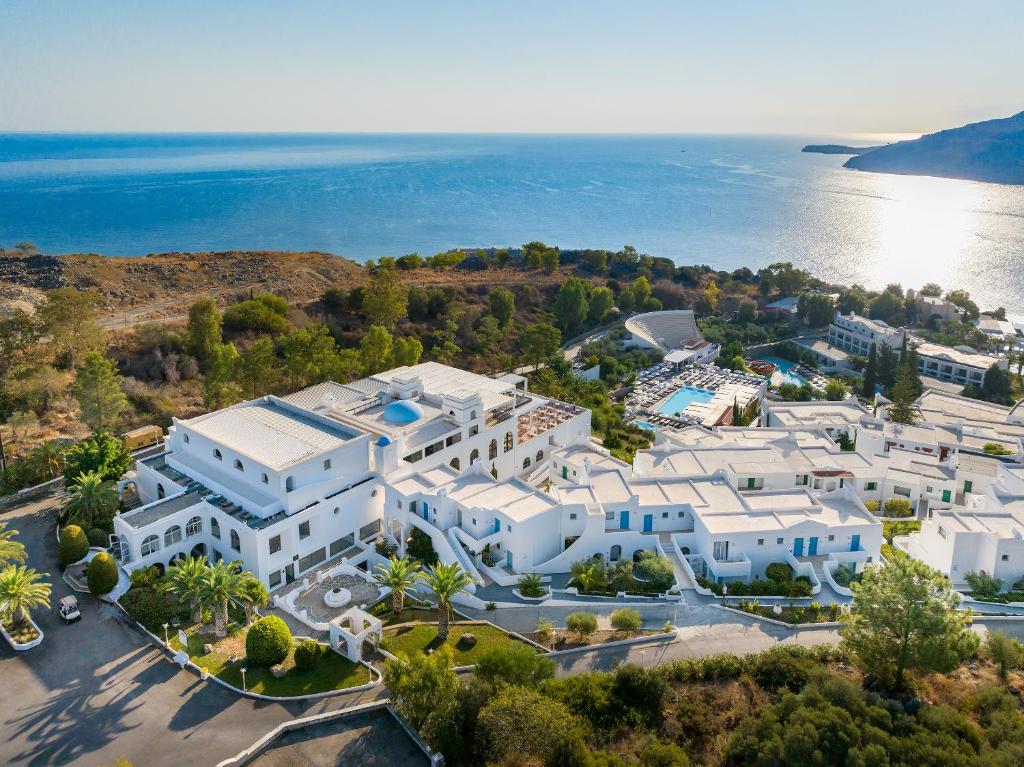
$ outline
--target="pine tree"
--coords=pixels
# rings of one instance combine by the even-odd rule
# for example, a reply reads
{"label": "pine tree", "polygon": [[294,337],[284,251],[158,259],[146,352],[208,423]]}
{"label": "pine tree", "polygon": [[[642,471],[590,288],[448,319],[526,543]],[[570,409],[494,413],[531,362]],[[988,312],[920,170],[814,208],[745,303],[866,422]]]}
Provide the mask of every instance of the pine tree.
{"label": "pine tree", "polygon": [[864,370],[863,377],[863,384],[862,393],[864,397],[870,399],[874,397],[877,388],[878,368],[878,357],[876,345],[873,343],[871,345],[867,363]]}
{"label": "pine tree", "polygon": [[85,357],[71,390],[79,404],[82,420],[95,429],[111,428],[116,425],[121,414],[128,405],[128,401],[120,386],[120,376],[113,362],[99,352],[90,352]]}
{"label": "pine tree", "polygon": [[887,390],[891,389],[894,384],[898,365],[898,359],[896,354],[892,348],[887,344],[883,342],[879,350],[878,363],[878,382]]}
{"label": "pine tree", "polygon": [[906,363],[900,365],[896,375],[896,379],[891,389],[890,397],[891,403],[888,409],[888,414],[891,421],[902,424],[914,424],[920,419],[920,410],[915,403],[917,396],[913,376],[913,372]]}

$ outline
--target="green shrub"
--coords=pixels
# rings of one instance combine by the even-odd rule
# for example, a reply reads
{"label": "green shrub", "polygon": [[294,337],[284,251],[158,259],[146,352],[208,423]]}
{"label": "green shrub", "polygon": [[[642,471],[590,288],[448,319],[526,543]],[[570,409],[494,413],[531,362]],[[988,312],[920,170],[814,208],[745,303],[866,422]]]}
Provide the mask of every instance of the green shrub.
{"label": "green shrub", "polygon": [[132,571],[130,575],[131,584],[133,589],[153,586],[161,576],[159,570],[154,566],[149,566]]}
{"label": "green shrub", "polygon": [[569,614],[566,618],[566,626],[568,630],[576,634],[580,637],[581,641],[592,634],[597,630],[597,617],[592,613],[579,611]]}
{"label": "green shrub", "polygon": [[106,548],[109,544],[108,532],[99,528],[92,528],[87,533],[88,545],[100,548]]}
{"label": "green shrub", "polygon": [[787,562],[776,562],[768,565],[765,569],[765,575],[766,579],[774,581],[788,581],[792,580],[793,574],[793,569]]}
{"label": "green shrub", "polygon": [[119,603],[130,616],[154,634],[162,638],[163,634],[163,624],[185,619],[188,613],[188,606],[172,594],[160,592],[150,587],[137,587],[130,590],[120,598]]}
{"label": "green shrub", "polygon": [[613,612],[610,617],[611,626],[619,631],[626,632],[638,631],[642,625],[642,619],[640,614],[637,610],[629,608],[621,608]]}
{"label": "green shrub", "polygon": [[251,625],[246,636],[246,656],[248,662],[258,666],[271,666],[283,662],[287,656],[292,644],[291,633],[287,625],[281,618],[271,615],[260,619]]}
{"label": "green shrub", "polygon": [[671,563],[667,558],[646,550],[641,555],[635,567],[637,579],[644,582],[648,589],[658,592],[665,592],[675,584],[675,574]]}
{"label": "green shrub", "polygon": [[117,563],[107,552],[102,551],[97,553],[89,563],[86,572],[88,587],[90,592],[97,596],[105,595],[111,592],[117,584],[119,577]]}
{"label": "green shrub", "polygon": [[865,506],[870,512],[877,513],[880,508],[880,502],[877,500],[869,500],[865,502]]}
{"label": "green shrub", "polygon": [[840,586],[847,587],[856,580],[859,580],[859,576],[855,573],[854,569],[849,566],[844,564],[838,566],[832,574],[833,580]]}
{"label": "green shrub", "polygon": [[530,573],[522,576],[519,582],[518,587],[520,594],[525,597],[532,598],[538,598],[543,596],[548,592],[543,583],[540,575],[536,573]]}
{"label": "green shrub", "polygon": [[668,690],[668,686],[662,674],[656,670],[649,670],[633,664],[622,664],[614,672],[611,692],[618,705],[614,707],[622,711],[624,719],[638,726],[656,726],[661,723],[663,705]]}
{"label": "green shrub", "polygon": [[59,557],[61,565],[65,567],[81,560],[89,552],[89,542],[82,528],[76,525],[68,525],[61,530],[59,549]]}
{"label": "green shrub", "polygon": [[885,516],[894,517],[910,517],[912,513],[911,502],[905,498],[891,498],[885,501],[884,508]]}
{"label": "green shrub", "polygon": [[982,599],[994,597],[1001,593],[1003,589],[1003,581],[990,575],[983,571],[976,572],[972,571],[967,573],[964,577],[966,582],[971,588],[972,594],[975,598]]}
{"label": "green shrub", "polygon": [[769,690],[787,690],[797,693],[806,683],[811,673],[811,664],[800,648],[794,648],[779,646],[760,653],[753,662],[750,671],[752,678],[763,688]]}
{"label": "green shrub", "polygon": [[410,540],[407,546],[407,553],[409,557],[418,561],[424,566],[432,566],[437,564],[438,558],[429,535],[417,527],[413,527],[410,536]]}
{"label": "green shrub", "polygon": [[326,649],[313,639],[305,639],[300,642],[294,651],[295,668],[300,671],[309,671],[315,669],[319,664]]}

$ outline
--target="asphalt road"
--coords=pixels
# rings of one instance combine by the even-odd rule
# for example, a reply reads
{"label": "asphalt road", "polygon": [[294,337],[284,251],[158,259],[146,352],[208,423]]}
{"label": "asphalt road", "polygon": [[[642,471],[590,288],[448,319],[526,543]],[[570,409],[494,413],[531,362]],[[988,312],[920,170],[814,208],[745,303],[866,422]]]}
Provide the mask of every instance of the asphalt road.
{"label": "asphalt road", "polygon": [[[311,704],[266,702],[242,697],[212,683],[203,683],[191,673],[180,671],[150,640],[122,617],[118,609],[81,593],[82,621],[65,626],[54,611],[39,610],[34,616],[46,636],[42,645],[24,653],[14,653],[5,642],[0,642],[0,765],[109,765],[118,757],[127,757],[138,767],[212,765],[241,751],[282,721],[373,700],[383,694],[380,687],[361,693],[334,697]],[[54,501],[49,498],[0,517],[10,528],[19,530],[33,567],[52,573],[53,603],[73,591],[58,575]]]}

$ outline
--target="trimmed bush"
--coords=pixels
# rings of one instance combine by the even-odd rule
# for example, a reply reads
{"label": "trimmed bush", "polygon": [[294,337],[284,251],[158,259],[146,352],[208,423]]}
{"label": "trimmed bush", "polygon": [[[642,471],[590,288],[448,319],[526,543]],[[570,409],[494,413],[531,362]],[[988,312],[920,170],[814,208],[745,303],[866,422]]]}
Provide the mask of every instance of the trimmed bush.
{"label": "trimmed bush", "polygon": [[787,581],[792,580],[793,574],[793,569],[787,562],[776,562],[768,565],[765,570],[765,575],[766,579],[776,581]]}
{"label": "trimmed bush", "polygon": [[813,665],[802,648],[794,652],[789,647],[782,646],[772,648],[757,655],[751,664],[750,674],[760,687],[769,690],[787,690],[798,693],[808,681]]}
{"label": "trimmed bush", "polygon": [[272,666],[283,662],[287,656],[292,644],[292,637],[289,628],[281,618],[271,615],[256,621],[249,629],[246,636],[246,654],[248,662],[258,666]]}
{"label": "trimmed bush", "polygon": [[297,670],[304,671],[309,671],[314,669],[319,665],[325,649],[313,639],[306,639],[301,641],[295,649],[294,654],[295,666]]}
{"label": "trimmed bush", "polygon": [[642,619],[640,614],[637,610],[629,608],[622,608],[613,612],[610,617],[611,626],[619,631],[626,632],[636,631],[640,629],[642,625]]}
{"label": "trimmed bush", "polygon": [[109,546],[109,539],[108,534],[105,530],[98,528],[92,528],[87,533],[88,542],[90,546],[105,548]]}
{"label": "trimmed bush", "polygon": [[569,614],[566,619],[566,626],[568,630],[578,635],[582,639],[594,633],[597,629],[597,617],[592,613],[580,611]]}
{"label": "trimmed bush", "polygon": [[81,560],[89,551],[89,542],[82,528],[76,525],[68,525],[61,530],[59,549],[59,557],[61,565],[65,567]]}
{"label": "trimmed bush", "polygon": [[118,583],[118,569],[115,560],[106,552],[101,551],[97,553],[89,563],[86,572],[89,591],[96,596],[101,596],[110,593]]}

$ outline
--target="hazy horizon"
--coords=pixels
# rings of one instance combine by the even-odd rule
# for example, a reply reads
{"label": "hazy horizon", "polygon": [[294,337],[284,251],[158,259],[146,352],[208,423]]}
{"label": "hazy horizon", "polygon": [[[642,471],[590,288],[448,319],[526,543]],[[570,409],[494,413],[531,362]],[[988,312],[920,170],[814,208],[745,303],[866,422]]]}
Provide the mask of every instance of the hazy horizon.
{"label": "hazy horizon", "polygon": [[959,2],[823,3],[806,0],[720,4],[654,1],[626,6],[605,0],[546,3],[528,0],[510,7],[444,1],[424,5],[406,0],[372,5],[314,0],[298,5],[277,0],[239,5],[187,0],[170,5],[150,1],[61,3],[53,0],[9,0],[0,5],[0,42],[5,54],[5,77],[0,79],[0,131],[26,133],[354,133],[697,135],[802,135],[921,134],[1024,110],[1023,7],[1010,0],[987,2],[983,12]]}

